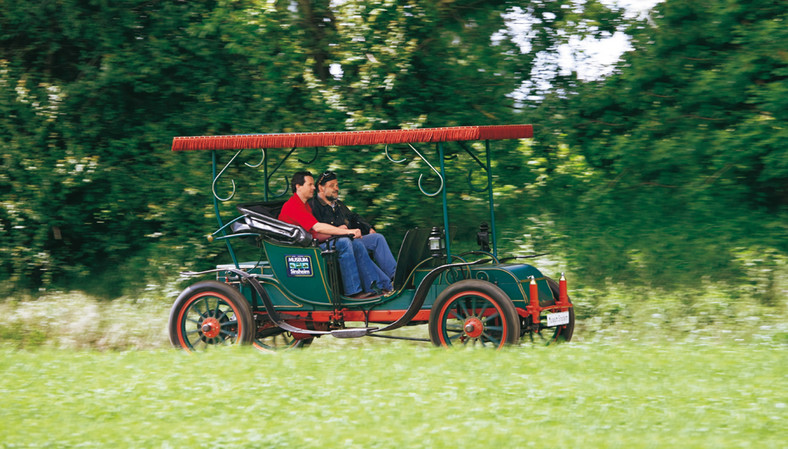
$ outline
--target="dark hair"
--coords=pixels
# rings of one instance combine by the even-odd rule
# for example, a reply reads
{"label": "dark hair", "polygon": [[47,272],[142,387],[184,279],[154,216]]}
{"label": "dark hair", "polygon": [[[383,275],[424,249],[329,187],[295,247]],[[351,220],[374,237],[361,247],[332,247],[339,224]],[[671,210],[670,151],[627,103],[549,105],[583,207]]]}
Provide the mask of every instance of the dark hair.
{"label": "dark hair", "polygon": [[295,194],[297,185],[303,185],[305,182],[305,177],[314,177],[309,171],[299,171],[294,174],[292,178],[291,183],[292,192]]}

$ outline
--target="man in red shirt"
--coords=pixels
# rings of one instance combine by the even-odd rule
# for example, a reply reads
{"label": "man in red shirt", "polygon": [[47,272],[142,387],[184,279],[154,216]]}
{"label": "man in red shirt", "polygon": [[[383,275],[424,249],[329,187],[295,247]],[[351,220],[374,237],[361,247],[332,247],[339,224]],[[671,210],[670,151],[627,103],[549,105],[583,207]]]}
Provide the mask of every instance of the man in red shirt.
{"label": "man in red shirt", "polygon": [[319,240],[327,236],[348,236],[352,235],[355,239],[345,238],[338,238],[335,245],[339,255],[339,263],[345,295],[351,298],[358,299],[369,298],[377,295],[372,290],[372,284],[375,279],[374,264],[364,246],[359,240],[362,235],[360,229],[344,229],[325,223],[320,222],[315,218],[307,201],[314,196],[315,188],[314,179],[311,173],[303,171],[294,174],[291,183],[294,194],[283,206],[278,217],[281,221],[300,226],[311,233],[313,237]]}

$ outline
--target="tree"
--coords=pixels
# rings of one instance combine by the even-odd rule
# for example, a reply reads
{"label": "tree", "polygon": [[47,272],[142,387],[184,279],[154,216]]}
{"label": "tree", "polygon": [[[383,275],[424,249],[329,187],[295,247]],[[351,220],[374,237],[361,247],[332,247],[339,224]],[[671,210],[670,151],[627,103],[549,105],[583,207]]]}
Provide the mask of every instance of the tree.
{"label": "tree", "polygon": [[0,48],[2,52],[2,107],[6,109],[0,131],[4,152],[0,190],[5,206],[0,214],[3,254],[0,269],[15,285],[34,288],[72,279],[82,287],[91,277],[102,276],[102,283],[114,286],[110,294],[121,292],[125,282],[145,282],[138,277],[123,274],[155,262],[147,259],[168,250],[156,246],[182,248],[176,253],[186,261],[198,258],[204,250],[177,240],[205,226],[202,212],[209,202],[195,197],[200,180],[205,177],[204,162],[168,153],[172,136],[245,132],[263,122],[275,127],[296,121],[297,111],[288,101],[308,110],[310,102],[300,75],[298,49],[276,23],[287,18],[287,10],[272,8],[257,11],[269,19],[261,29],[242,19],[251,3],[159,2],[132,0],[105,5],[76,0],[63,0],[32,8],[25,2],[6,2],[0,16]]}
{"label": "tree", "polygon": [[[510,94],[529,74],[535,54],[523,54],[505,32],[502,15],[518,3],[503,1],[295,1],[223,0],[206,2],[130,0],[109,3],[84,0],[55,0],[31,8],[28,2],[10,0],[0,10],[0,138],[3,149],[0,191],[4,207],[0,210],[0,272],[9,286],[35,289],[54,285],[86,289],[94,277],[115,296],[165,271],[168,276],[194,262],[209,264],[219,250],[207,247],[197,236],[211,232],[209,178],[205,157],[169,153],[172,136],[507,123],[519,121]],[[360,207],[368,207],[371,217],[403,217],[400,228],[431,219],[435,212],[413,196],[412,182],[425,166],[412,164],[383,184],[378,173],[364,169],[370,159],[383,160],[380,149],[361,148],[356,153],[327,151],[320,163],[359,176],[352,190]],[[551,30],[534,37],[535,49],[551,48],[553,40],[562,38],[557,30],[580,13],[573,1],[531,2],[528,9]],[[521,175],[523,155],[510,148],[502,155],[504,180]],[[464,175],[476,163],[471,160],[451,163]],[[459,191],[451,199],[472,211]]]}
{"label": "tree", "polygon": [[660,7],[653,35],[640,36],[634,43],[637,49],[627,55],[619,74],[581,89],[578,93],[571,125],[567,127],[568,143],[582,148],[591,164],[615,176],[621,175],[619,182],[710,193],[712,197],[727,202],[745,202],[775,210],[788,204],[788,153],[781,141],[788,132],[781,124],[786,120],[785,94],[788,90],[788,60],[781,44],[788,36],[788,30],[783,25],[788,16],[788,7],[777,1],[742,2],[734,0],[707,0],[696,2],[669,1]]}
{"label": "tree", "polygon": [[538,113],[540,120],[549,125],[551,140],[544,150],[558,152],[559,143],[581,154],[587,166],[581,170],[594,175],[593,182],[552,185],[554,189],[567,187],[574,200],[558,202],[565,233],[589,244],[571,251],[582,271],[593,278],[639,278],[662,285],[686,285],[699,277],[740,282],[746,270],[737,259],[740,248],[775,248],[785,253],[784,216],[788,200],[788,149],[781,143],[788,135],[785,127],[788,59],[782,45],[788,38],[788,7],[781,1],[708,0],[689,2],[669,0],[656,8],[651,26],[630,29],[634,50],[626,54],[615,75],[589,83],[578,82],[566,96],[547,99]]}

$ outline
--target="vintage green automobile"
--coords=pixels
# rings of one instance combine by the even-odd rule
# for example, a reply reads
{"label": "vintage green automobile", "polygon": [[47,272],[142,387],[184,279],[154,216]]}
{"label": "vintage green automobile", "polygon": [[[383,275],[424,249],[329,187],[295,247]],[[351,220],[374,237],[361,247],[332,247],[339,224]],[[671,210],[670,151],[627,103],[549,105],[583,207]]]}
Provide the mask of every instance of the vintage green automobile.
{"label": "vintage green automobile", "polygon": [[[303,346],[324,335],[342,338],[373,336],[418,339],[392,335],[387,332],[406,326],[427,324],[430,342],[438,346],[477,345],[498,348],[519,343],[522,338],[548,342],[571,341],[575,319],[563,274],[556,282],[531,265],[519,262],[520,257],[498,257],[491,166],[491,140],[532,138],[531,125],[493,125],[401,130],[262,134],[174,138],[173,151],[208,150],[212,155],[212,187],[214,208],[219,227],[208,239],[225,243],[232,261],[207,271],[184,273],[189,276],[213,275],[211,280],[199,280],[185,289],[174,302],[169,317],[169,337],[174,346],[190,351],[226,345],[250,344],[264,351]],[[268,181],[272,173],[268,163],[270,149],[283,149],[287,159],[297,148],[361,146],[383,146],[387,158],[395,163],[387,149],[394,144],[407,145],[439,177],[440,187],[437,192],[425,192],[419,177],[418,188],[427,196],[442,196],[443,223],[412,229],[405,234],[397,255],[397,267],[391,294],[364,299],[355,299],[342,295],[336,251],[330,244],[323,250],[304,229],[276,219],[283,201],[269,201]],[[487,184],[485,190],[489,204],[490,224],[483,223],[476,237],[481,249],[458,254],[452,253],[445,229],[451,229],[446,194],[445,144],[455,142],[486,172]],[[263,159],[258,165],[244,164],[261,171],[265,194],[262,202],[236,205],[239,215],[226,222],[220,213],[219,202],[231,201],[236,188],[227,198],[218,196],[216,183],[244,150],[262,151]],[[265,255],[257,262],[239,262],[232,243],[242,239],[256,241]],[[434,144],[440,165],[436,169],[413,144]],[[217,174],[219,151],[236,150],[235,154]],[[478,158],[469,142],[484,142],[484,157]]]}

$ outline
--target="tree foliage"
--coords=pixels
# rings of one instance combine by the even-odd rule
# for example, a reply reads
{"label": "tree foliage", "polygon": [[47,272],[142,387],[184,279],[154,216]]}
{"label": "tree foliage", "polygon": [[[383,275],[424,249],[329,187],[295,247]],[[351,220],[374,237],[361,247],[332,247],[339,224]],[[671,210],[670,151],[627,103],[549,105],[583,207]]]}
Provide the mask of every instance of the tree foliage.
{"label": "tree foliage", "polygon": [[[654,35],[639,36],[635,43],[638,50],[628,54],[619,74],[580,90],[572,107],[573,126],[566,129],[569,144],[581,148],[590,163],[610,174],[621,175],[619,182],[685,190],[706,197],[705,191],[718,200],[749,202],[765,207],[780,207],[788,204],[788,151],[779,142],[787,136],[785,95],[788,91],[788,55],[781,43],[788,39],[788,9],[783,2],[771,1],[748,2],[707,0],[695,2],[668,2],[660,7]],[[720,194],[731,196],[719,199]]]}
{"label": "tree foliage", "polygon": [[[193,238],[210,230],[209,172],[205,157],[169,153],[172,136],[465,124],[511,121],[512,107],[505,97],[523,75],[515,69],[522,63],[504,54],[505,41],[491,46],[490,35],[502,26],[506,2],[399,2],[261,1],[161,2],[131,0],[109,3],[84,0],[56,0],[31,7],[28,2],[6,1],[0,13],[0,139],[2,143],[0,271],[11,287],[35,288],[66,284],[83,288],[96,276],[117,295],[127,284],[156,275],[139,270],[143,267],[171,272],[216,252]],[[324,161],[362,176],[359,182],[368,182],[375,173],[357,169],[366,165],[370,155],[365,152]],[[331,66],[342,69],[342,76],[332,75]]]}
{"label": "tree foliage", "polygon": [[[628,28],[636,50],[627,55],[614,76],[586,84],[572,77],[552,77],[554,91],[541,104],[518,108],[511,93],[541,69],[538,56],[554,51],[573,34],[599,35],[628,26],[618,11],[599,2],[474,0],[440,1],[220,0],[208,2],[129,0],[108,3],[89,0],[54,0],[38,4],[9,0],[0,9],[0,271],[7,288],[89,287],[94,277],[114,295],[173,276],[180,269],[212,264],[224,249],[199,237],[213,231],[209,155],[170,153],[172,136],[273,132],[351,130],[535,122],[539,139],[532,145],[501,144],[494,151],[501,233],[522,240],[523,227],[539,247],[558,246],[566,233],[615,223],[625,232],[663,225],[678,209],[707,219],[744,213],[775,213],[785,207],[788,161],[783,147],[786,100],[785,6],[777,1],[742,2],[737,0],[667,1],[651,23],[635,22]],[[321,149],[314,162],[305,149],[282,165],[271,181],[274,192],[287,184],[285,177],[308,161],[311,171],[337,170],[348,201],[396,239],[409,227],[442,221],[434,200],[419,193],[415,183],[422,173],[426,191],[438,189],[438,181],[408,147],[390,148],[394,158],[407,157],[407,163],[391,166],[379,148]],[[484,205],[468,194],[486,182],[478,165],[460,146],[449,145],[450,211],[462,214],[461,238],[487,217]],[[624,239],[606,241],[612,254],[592,243],[596,236],[588,233],[582,243],[564,244],[564,252],[599,256],[574,257],[579,266],[599,270],[622,251],[650,267],[654,265],[641,247],[634,248]],[[240,157],[227,174],[238,181],[237,201],[259,198],[261,191],[241,189],[263,174],[245,170]],[[514,11],[530,16],[529,30],[512,29],[504,18]],[[433,147],[420,148],[433,165],[440,164]],[[620,210],[649,211],[629,221]],[[275,167],[282,155],[269,152],[269,167]],[[523,32],[527,37],[527,50],[521,48]],[[680,217],[677,230],[690,222]],[[231,156],[220,154],[221,165]]]}
{"label": "tree foliage", "polygon": [[634,49],[625,55],[615,74],[599,81],[576,83],[568,97],[548,99],[542,106],[538,120],[546,125],[540,148],[551,169],[560,164],[559,145],[566,145],[583,156],[583,167],[568,179],[555,172],[554,181],[568,188],[578,199],[555,209],[565,218],[558,223],[581,242],[596,242],[574,248],[575,263],[594,279],[608,279],[619,276],[678,286],[701,279],[754,282],[747,266],[761,266],[763,258],[757,263],[742,257],[743,248],[753,247],[768,260],[772,251],[785,252],[786,223],[780,221],[788,205],[788,151],[781,142],[787,137],[785,100],[788,87],[788,53],[781,47],[788,37],[788,9],[783,1],[704,0],[695,2],[668,1],[656,7],[652,23],[630,28]]}
{"label": "tree foliage", "polygon": [[[244,21],[242,3],[125,1],[112,4],[73,0],[44,3],[41,8],[30,8],[26,2],[7,2],[0,16],[0,47],[2,51],[2,107],[8,109],[2,118],[3,174],[0,183],[4,206],[0,220],[4,229],[2,269],[14,284],[30,287],[46,286],[54,280],[82,282],[103,272],[121,274],[126,266],[144,267],[159,245],[184,247],[178,242],[183,228],[193,230],[203,219],[204,199],[196,200],[196,172],[205,177],[204,161],[175,156],[167,151],[173,135],[232,133],[257,128],[259,123],[292,123],[299,112],[287,102],[296,102],[309,110],[309,100],[298,67],[298,52],[288,48],[276,18],[285,13],[275,8],[261,11],[274,17],[263,29]],[[194,251],[181,251],[191,261]]]}

